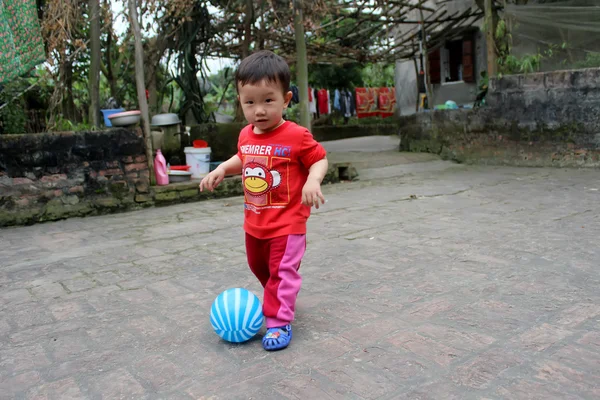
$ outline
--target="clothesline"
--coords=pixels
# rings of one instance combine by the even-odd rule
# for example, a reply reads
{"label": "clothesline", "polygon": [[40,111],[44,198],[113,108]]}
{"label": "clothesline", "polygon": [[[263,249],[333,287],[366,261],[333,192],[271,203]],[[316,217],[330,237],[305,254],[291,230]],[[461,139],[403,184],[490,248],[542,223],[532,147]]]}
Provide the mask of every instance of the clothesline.
{"label": "clothesline", "polygon": [[[334,89],[332,98],[330,89],[317,89],[309,87],[308,99],[309,105],[309,112],[316,118],[336,112],[342,114],[346,119],[355,116],[359,118],[374,117],[379,117],[386,118],[394,115],[396,104],[395,87],[366,88],[364,87],[354,89],[353,91],[346,89]],[[291,89],[293,95],[290,105],[296,104],[300,102],[299,90],[296,86],[292,86]]]}

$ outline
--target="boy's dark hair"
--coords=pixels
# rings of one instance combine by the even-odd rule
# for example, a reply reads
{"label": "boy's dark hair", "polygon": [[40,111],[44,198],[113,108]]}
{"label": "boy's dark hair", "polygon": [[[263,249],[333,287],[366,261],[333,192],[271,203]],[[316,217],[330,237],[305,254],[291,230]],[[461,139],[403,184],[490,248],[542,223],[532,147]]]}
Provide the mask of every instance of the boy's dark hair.
{"label": "boy's dark hair", "polygon": [[256,84],[264,80],[271,82],[280,84],[284,94],[289,91],[290,79],[290,70],[288,65],[284,59],[270,51],[266,50],[261,50],[243,59],[235,75],[236,90],[239,84],[243,85],[250,84]]}

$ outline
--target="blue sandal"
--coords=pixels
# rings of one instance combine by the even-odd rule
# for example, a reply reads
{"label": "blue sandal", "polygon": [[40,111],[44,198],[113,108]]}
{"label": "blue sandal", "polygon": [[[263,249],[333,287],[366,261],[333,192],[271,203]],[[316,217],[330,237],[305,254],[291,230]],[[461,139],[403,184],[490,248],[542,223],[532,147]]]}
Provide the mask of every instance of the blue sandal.
{"label": "blue sandal", "polygon": [[264,349],[270,351],[280,350],[286,348],[289,344],[292,338],[292,328],[290,324],[281,327],[269,328],[262,341]]}

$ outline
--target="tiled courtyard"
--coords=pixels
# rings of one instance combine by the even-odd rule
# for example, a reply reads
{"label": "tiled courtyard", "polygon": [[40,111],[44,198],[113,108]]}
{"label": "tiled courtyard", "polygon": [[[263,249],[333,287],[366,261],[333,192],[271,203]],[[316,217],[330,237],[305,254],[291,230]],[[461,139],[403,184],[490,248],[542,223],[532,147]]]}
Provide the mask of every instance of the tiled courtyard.
{"label": "tiled courtyard", "polygon": [[243,345],[226,344],[212,331],[208,316],[212,300],[224,289],[242,285],[260,295],[259,286],[246,266],[243,242],[241,198],[234,198],[0,230],[0,399],[508,399],[600,399],[600,179],[597,170],[528,169],[460,166],[435,161],[371,170],[360,181],[324,187],[329,202],[310,219],[309,250],[302,266],[304,285],[300,295],[292,345],[285,351],[270,354],[262,350],[259,338]]}

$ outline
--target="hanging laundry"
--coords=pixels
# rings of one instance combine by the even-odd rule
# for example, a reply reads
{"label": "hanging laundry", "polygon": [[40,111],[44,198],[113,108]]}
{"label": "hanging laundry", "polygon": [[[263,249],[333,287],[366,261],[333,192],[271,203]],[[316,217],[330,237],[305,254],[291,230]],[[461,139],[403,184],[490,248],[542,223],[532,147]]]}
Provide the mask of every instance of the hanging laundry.
{"label": "hanging laundry", "polygon": [[318,91],[317,89],[313,89],[313,95],[315,103],[316,115],[317,120],[320,116],[320,113],[318,105]]}
{"label": "hanging laundry", "polygon": [[341,106],[340,102],[341,98],[341,93],[339,89],[335,89],[334,96],[334,103],[333,105],[335,110],[340,111],[341,111]]}
{"label": "hanging laundry", "polygon": [[317,110],[315,98],[313,95],[313,89],[309,87],[308,89],[309,105],[309,112],[312,114],[316,114],[317,112]]}
{"label": "hanging laundry", "polygon": [[377,103],[378,97],[378,89],[374,88],[356,88],[356,110],[358,118],[374,117],[379,116],[379,112]]}
{"label": "hanging laundry", "polygon": [[380,117],[385,118],[391,117],[394,115],[396,103],[395,88],[389,88],[379,88],[379,108],[378,106]]}
{"label": "hanging laundry", "polygon": [[290,88],[291,93],[292,91],[292,98],[290,102],[290,105],[297,104],[300,102],[299,97],[299,90],[297,86],[293,85]]}
{"label": "hanging laundry", "polygon": [[348,90],[343,90],[341,93],[341,97],[340,110],[345,118],[351,118],[355,113],[355,105],[354,96],[352,92]]}
{"label": "hanging laundry", "polygon": [[325,89],[320,89],[317,94],[318,107],[320,115],[321,114],[329,114],[328,97],[328,91]]}
{"label": "hanging laundry", "polygon": [[36,0],[1,0],[0,5],[0,84],[13,80],[17,77],[28,72],[37,65],[45,61],[45,53],[37,11]]}

